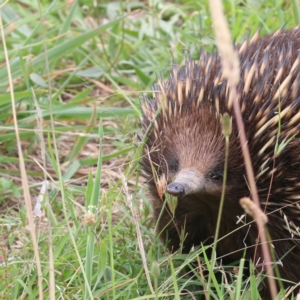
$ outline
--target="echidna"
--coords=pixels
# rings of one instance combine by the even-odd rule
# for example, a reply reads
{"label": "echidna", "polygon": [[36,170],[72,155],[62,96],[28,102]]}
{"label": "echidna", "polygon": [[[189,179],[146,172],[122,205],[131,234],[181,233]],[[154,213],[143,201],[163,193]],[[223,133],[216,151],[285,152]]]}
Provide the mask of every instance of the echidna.
{"label": "echidna", "polygon": [[[226,113],[232,117],[232,131],[229,141],[229,153],[225,199],[219,236],[220,240],[217,245],[217,256],[222,258],[223,264],[237,261],[243,256],[246,247],[246,257],[253,259],[258,237],[257,227],[250,217],[245,216],[243,226],[238,220],[244,213],[238,201],[243,197],[251,197],[245,174],[245,167],[227,81],[223,79],[220,57],[216,52],[211,54],[202,52],[199,61],[194,61],[188,58],[181,69],[174,65],[168,80],[159,79],[153,87],[153,99],[143,95],[141,102],[143,115],[142,124],[145,137],[145,144],[142,162],[142,168],[147,178],[155,217],[158,222],[158,232],[170,251],[181,249],[187,254],[193,246],[212,243],[215,232],[222,188],[225,154],[225,139],[222,133],[221,118]],[[279,269],[282,278],[288,280],[287,285],[300,282],[300,94],[300,26],[292,30],[281,30],[259,39],[257,35],[237,47],[240,64],[240,80],[238,86],[238,94],[262,210],[266,212],[268,219],[267,225],[277,260],[283,262]],[[164,202],[167,194],[177,197],[178,201],[174,214],[168,205]],[[262,257],[258,246],[255,261]]]}

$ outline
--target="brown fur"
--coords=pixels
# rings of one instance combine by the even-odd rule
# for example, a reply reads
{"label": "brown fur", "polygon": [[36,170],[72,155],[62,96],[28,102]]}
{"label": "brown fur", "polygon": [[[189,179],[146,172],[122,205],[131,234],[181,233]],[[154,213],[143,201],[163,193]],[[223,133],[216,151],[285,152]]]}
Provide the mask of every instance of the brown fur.
{"label": "brown fur", "polygon": [[[147,178],[155,217],[158,221],[158,233],[171,252],[181,247],[180,232],[184,230],[183,252],[188,253],[193,246],[212,243],[214,237],[221,194],[225,154],[225,140],[222,134],[220,118],[226,112],[233,117],[233,131],[230,137],[230,149],[225,201],[219,237],[228,236],[217,243],[217,254],[227,263],[241,259],[246,243],[247,251],[246,258],[253,258],[257,235],[256,226],[248,215],[244,220],[247,225],[242,227],[242,223],[236,224],[238,217],[244,213],[239,204],[239,198],[250,196],[246,178],[244,164],[232,107],[230,103],[227,82],[223,79],[219,54],[202,53],[199,61],[187,60],[184,67],[179,70],[175,65],[168,80],[160,80],[153,88],[153,100],[145,96],[142,101],[143,118],[142,123],[145,133],[150,125],[151,129],[146,139],[142,164],[144,173]],[[268,226],[277,259],[281,259],[283,265],[280,269],[281,278],[291,281],[287,286],[300,281],[300,236],[299,232],[300,220],[300,80],[300,28],[287,31],[281,30],[271,35],[249,41],[238,47],[240,63],[240,81],[238,87],[242,112],[262,209],[265,209],[269,219]],[[157,187],[157,181],[165,175],[168,184],[174,181],[179,172],[186,169],[197,170],[203,177],[205,188],[199,192],[179,197],[174,219],[168,208],[162,209],[164,197],[160,198]],[[275,155],[274,151],[277,137],[279,146],[288,141],[279,154]],[[261,258],[260,246],[255,259]],[[282,128],[279,135],[278,127]]]}

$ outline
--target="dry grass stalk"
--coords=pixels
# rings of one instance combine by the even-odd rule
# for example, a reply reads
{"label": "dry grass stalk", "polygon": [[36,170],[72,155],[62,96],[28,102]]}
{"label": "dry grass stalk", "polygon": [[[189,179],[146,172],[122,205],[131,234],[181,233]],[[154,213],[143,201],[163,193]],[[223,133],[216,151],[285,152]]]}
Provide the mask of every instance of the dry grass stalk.
{"label": "dry grass stalk", "polygon": [[8,52],[6,44],[5,35],[1,14],[0,15],[0,30],[2,38],[3,47],[5,59],[7,70],[9,84],[9,88],[11,99],[12,110],[16,139],[17,146],[19,159],[19,163],[23,190],[24,197],[27,213],[27,217],[29,225],[29,229],[31,236],[35,257],[37,269],[38,277],[39,299],[41,300],[43,299],[42,274],[41,265],[36,234],[35,231],[34,218],[32,210],[32,206],[27,175],[25,165],[19,132],[15,101],[14,94],[14,90],[12,76],[10,68],[10,61],[8,56]]}
{"label": "dry grass stalk", "polygon": [[[222,2],[218,0],[210,0],[210,10],[218,47],[221,56],[223,71],[223,75],[228,81],[228,85],[230,88],[230,97],[233,106],[239,133],[240,142],[244,158],[247,178],[250,188],[252,198],[257,207],[260,207],[260,204],[253,170],[246,136],[241,112],[239,102],[239,97],[237,91],[237,85],[239,81],[239,62],[237,54],[233,48],[228,27],[223,11]],[[257,218],[256,221],[261,242],[262,251],[266,265],[270,290],[272,299],[276,299],[277,291],[276,284],[274,278],[274,273],[271,264],[271,257],[266,235],[264,229],[265,223],[262,218]]]}
{"label": "dry grass stalk", "polygon": [[152,294],[156,294],[155,293],[151,280],[150,276],[150,272],[147,264],[147,260],[144,247],[142,235],[140,228],[139,221],[138,213],[137,212],[134,208],[132,204],[132,196],[129,192],[128,186],[124,175],[122,173],[122,181],[123,187],[126,197],[126,202],[133,216],[133,219],[135,224],[137,235],[137,241],[139,248],[145,273],[147,280],[148,284]]}

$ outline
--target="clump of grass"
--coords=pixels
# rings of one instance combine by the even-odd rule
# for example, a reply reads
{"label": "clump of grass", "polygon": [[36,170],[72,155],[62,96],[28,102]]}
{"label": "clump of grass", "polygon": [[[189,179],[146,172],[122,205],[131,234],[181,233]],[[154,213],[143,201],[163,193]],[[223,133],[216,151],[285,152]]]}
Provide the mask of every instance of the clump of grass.
{"label": "clump of grass", "polygon": [[[173,3],[158,0],[147,3],[134,1],[33,1],[22,0],[0,3],[0,10],[3,26],[2,43],[7,45],[7,52],[0,52],[0,232],[0,299],[32,299],[42,296],[46,299],[185,299],[194,299],[206,294],[205,278],[210,261],[206,254],[206,248],[200,248],[187,255],[168,255],[154,233],[150,206],[140,178],[135,171],[139,154],[134,137],[139,131],[138,120],[140,116],[138,98],[142,93],[148,93],[157,75],[167,76],[173,60],[180,64],[188,52],[196,60],[202,48],[209,50],[214,47],[208,3],[186,0]],[[261,34],[269,33],[282,26],[291,27],[299,23],[299,14],[295,0],[289,3],[225,1],[224,6],[232,34],[238,42],[261,27]],[[214,266],[224,275],[220,284],[212,274],[211,298],[237,299],[241,297],[257,299],[258,282],[252,269],[250,279],[245,279],[239,274],[231,274],[232,267]],[[42,214],[32,216],[36,237],[30,236],[24,199],[24,184],[30,193],[28,201],[35,207],[38,196],[42,197]],[[21,178],[17,142],[20,142],[28,182]],[[41,278],[38,277],[35,250],[40,256]],[[18,124],[15,130],[12,117],[13,102]],[[50,190],[40,192],[47,179]],[[13,89],[9,90],[9,82],[13,83]],[[10,62],[5,62],[5,53]],[[33,238],[38,243],[34,247]],[[242,260],[239,270],[243,269]]]}

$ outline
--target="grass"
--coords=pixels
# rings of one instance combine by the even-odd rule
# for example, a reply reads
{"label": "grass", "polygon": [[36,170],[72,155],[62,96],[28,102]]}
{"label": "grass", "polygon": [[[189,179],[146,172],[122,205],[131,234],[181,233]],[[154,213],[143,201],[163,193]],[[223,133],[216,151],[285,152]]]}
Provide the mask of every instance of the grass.
{"label": "grass", "polygon": [[[167,77],[173,59],[180,64],[187,53],[197,60],[202,47],[209,51],[215,46],[207,1],[181,0],[170,2],[160,0],[138,1],[55,1],[45,0],[37,1],[21,0],[0,3],[0,8],[3,30],[2,41],[7,47],[7,53],[0,51],[0,251],[0,299],[161,299],[199,299],[204,292],[202,270],[194,271],[195,261],[209,268],[210,262],[203,247],[187,255],[168,255],[154,233],[154,225],[145,189],[136,169],[140,151],[135,135],[140,131],[138,120],[140,116],[138,97],[144,92],[148,93],[157,75]],[[297,1],[224,1],[225,13],[233,36],[238,43],[261,27],[262,36],[284,26],[291,28],[300,22]],[[259,282],[254,273],[245,281],[240,272],[232,272],[233,268],[224,266],[219,270],[224,275],[221,284],[212,273],[211,299],[259,299],[257,290]],[[34,209],[34,226],[27,222],[31,205]],[[49,183],[49,192],[40,193],[47,179]],[[36,204],[39,194],[42,198],[42,210]],[[16,112],[17,122],[14,126],[12,111]],[[21,154],[24,158],[24,166],[19,165]],[[16,149],[18,141],[21,146],[21,153]],[[11,94],[9,87],[10,82],[14,86]],[[38,247],[32,242],[35,235]],[[195,277],[185,276],[186,271]],[[10,60],[7,64],[5,53]]]}

